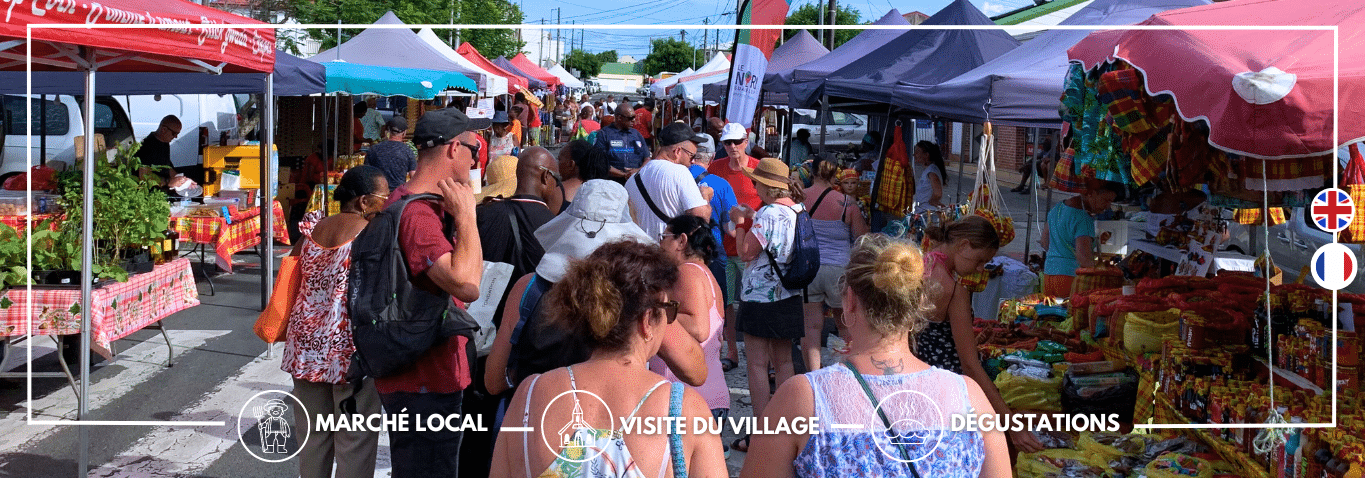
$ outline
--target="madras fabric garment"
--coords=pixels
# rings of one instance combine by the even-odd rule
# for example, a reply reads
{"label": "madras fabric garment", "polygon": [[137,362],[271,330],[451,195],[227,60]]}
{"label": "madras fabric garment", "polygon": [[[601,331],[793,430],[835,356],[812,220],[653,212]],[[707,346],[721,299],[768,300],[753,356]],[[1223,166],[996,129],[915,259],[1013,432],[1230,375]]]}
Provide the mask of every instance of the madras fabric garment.
{"label": "madras fabric garment", "polygon": [[1204,183],[1212,165],[1222,161],[1226,161],[1226,153],[1209,145],[1207,128],[1203,123],[1195,123],[1180,121],[1175,123],[1171,147],[1172,153],[1170,163],[1175,170],[1175,182],[1182,187],[1192,187],[1196,184]]}
{"label": "madras fabric garment", "polygon": [[1132,158],[1131,173],[1135,185],[1143,185],[1157,177],[1170,157],[1170,135],[1174,128],[1173,123],[1176,119],[1174,104],[1167,96],[1153,97],[1146,95],[1141,73],[1135,69],[1123,68],[1101,75],[1097,97],[1099,102],[1105,106],[1115,128],[1122,132],[1122,149]]}
{"label": "madras fabric garment", "polygon": [[1248,159],[1242,162],[1244,171],[1239,177],[1245,178],[1245,188],[1249,190],[1292,191],[1320,188],[1326,183],[1327,165],[1331,163],[1330,156],[1314,156],[1316,157],[1267,160]]}
{"label": "madras fabric garment", "polygon": [[[1259,208],[1237,209],[1234,216],[1237,223],[1245,225],[1264,225],[1264,220],[1263,209]],[[1268,210],[1270,211],[1269,218],[1270,226],[1278,225],[1286,222],[1286,214],[1284,208],[1275,207]]]}
{"label": "madras fabric garment", "polygon": [[1343,186],[1354,202],[1355,215],[1348,227],[1339,234],[1339,241],[1345,243],[1365,243],[1365,184],[1352,184]]}
{"label": "madras fabric garment", "polygon": [[911,185],[907,179],[909,175],[909,157],[906,146],[902,139],[902,126],[896,126],[892,144],[888,149],[879,172],[880,180],[876,194],[875,208],[881,211],[894,214],[904,214],[906,209],[910,207],[912,195]]}
{"label": "madras fabric garment", "polygon": [[1055,167],[1053,173],[1049,178],[1049,187],[1064,192],[1079,193],[1084,190],[1084,182],[1079,179],[1074,167],[1074,160],[1075,150],[1072,148],[1068,148],[1060,154],[1060,158]]}

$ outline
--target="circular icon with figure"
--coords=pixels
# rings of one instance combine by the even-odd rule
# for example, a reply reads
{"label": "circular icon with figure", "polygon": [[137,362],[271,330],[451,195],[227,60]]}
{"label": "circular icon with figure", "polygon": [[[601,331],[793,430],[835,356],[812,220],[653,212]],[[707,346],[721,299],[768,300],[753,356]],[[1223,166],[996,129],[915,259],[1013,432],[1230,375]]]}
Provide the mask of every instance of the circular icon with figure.
{"label": "circular icon with figure", "polygon": [[901,390],[881,398],[870,418],[869,428],[872,432],[873,440],[881,452],[893,460],[901,462],[915,462],[932,455],[950,430],[949,420],[937,403],[926,394],[913,390]]}
{"label": "circular icon with figure", "polygon": [[306,442],[312,427],[309,414],[299,399],[288,392],[268,390],[256,394],[244,404],[238,416],[237,425],[239,440],[248,453],[259,460],[270,463],[278,463],[294,458],[301,450],[302,444]]}

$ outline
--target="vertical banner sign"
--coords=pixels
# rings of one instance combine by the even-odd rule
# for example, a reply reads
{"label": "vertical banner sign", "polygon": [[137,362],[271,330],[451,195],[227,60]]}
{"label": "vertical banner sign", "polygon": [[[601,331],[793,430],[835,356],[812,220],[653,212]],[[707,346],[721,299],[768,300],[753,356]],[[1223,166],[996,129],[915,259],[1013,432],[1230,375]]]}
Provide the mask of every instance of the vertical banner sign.
{"label": "vertical banner sign", "polygon": [[728,105],[725,114],[727,122],[739,123],[746,128],[751,128],[754,113],[759,101],[763,79],[768,61],[765,55],[756,46],[745,44],[740,44],[736,47],[727,97]]}
{"label": "vertical banner sign", "polygon": [[[759,30],[737,30],[734,46],[728,93],[725,100],[724,115],[727,121],[741,124],[747,128],[751,127],[755,110],[758,104],[767,63],[783,30]],[[741,0],[737,25],[784,25],[789,6],[788,0]]]}

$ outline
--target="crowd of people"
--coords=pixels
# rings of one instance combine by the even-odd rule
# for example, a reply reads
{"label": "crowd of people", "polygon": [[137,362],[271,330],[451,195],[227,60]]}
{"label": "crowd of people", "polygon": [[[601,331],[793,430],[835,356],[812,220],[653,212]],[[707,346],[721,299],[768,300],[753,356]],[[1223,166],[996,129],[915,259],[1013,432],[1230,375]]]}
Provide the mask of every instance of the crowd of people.
{"label": "crowd of people", "polygon": [[[733,448],[747,453],[742,476],[1009,476],[1008,444],[1021,452],[1042,449],[1031,432],[947,431],[949,414],[1010,413],[978,359],[968,293],[957,279],[983,269],[1002,243],[991,221],[972,215],[929,231],[928,247],[875,233],[856,193],[859,171],[818,160],[807,185],[785,160],[766,156],[743,126],[711,117],[702,128],[679,121],[652,128],[651,109],[609,99],[600,105],[563,100],[555,108],[571,138],[554,153],[516,134],[520,101],[489,119],[470,119],[456,107],[427,111],[414,127],[415,154],[402,142],[407,123],[398,117],[379,128],[386,140],[370,148],[370,165],[347,170],[333,194],[342,213],[307,223],[294,254],[301,258],[304,285],[291,315],[284,363],[307,410],[342,414],[341,402],[354,399],[356,413],[481,414],[489,431],[390,432],[393,476],[727,476],[725,458]],[[486,350],[462,335],[441,341],[401,373],[350,385],[345,376],[354,351],[346,303],[351,243],[374,215],[411,194],[437,193],[440,199],[411,201],[402,212],[398,238],[412,287],[448,296],[459,306],[480,300],[493,263],[507,264],[490,301],[494,328]],[[754,417],[818,417],[822,423],[867,423],[871,429],[824,429],[817,433],[745,435],[725,444],[714,431],[678,435],[629,433],[609,416],[729,419],[733,397],[724,374],[743,363]],[[370,431],[310,434],[299,464],[303,476],[356,476],[372,476],[378,436]],[[1084,221],[1070,211],[1091,212],[1113,200],[1113,193],[1101,188],[1059,206],[1049,238],[1085,248]],[[916,199],[932,207],[941,205],[945,165],[936,144],[914,145]],[[913,445],[894,444],[894,453],[866,453],[886,441],[873,432],[878,426],[890,433],[938,432],[937,451],[912,460]],[[818,273],[801,289],[786,286],[808,220],[819,256]],[[938,414],[880,401],[904,390],[933,399]],[[828,319],[846,345],[833,364],[824,360]],[[487,166],[489,184],[477,200],[471,186],[482,182],[476,166]],[[573,391],[594,392],[605,404],[588,401]],[[594,423],[564,431],[550,424]],[[498,431],[503,427],[531,427],[529,431]]]}

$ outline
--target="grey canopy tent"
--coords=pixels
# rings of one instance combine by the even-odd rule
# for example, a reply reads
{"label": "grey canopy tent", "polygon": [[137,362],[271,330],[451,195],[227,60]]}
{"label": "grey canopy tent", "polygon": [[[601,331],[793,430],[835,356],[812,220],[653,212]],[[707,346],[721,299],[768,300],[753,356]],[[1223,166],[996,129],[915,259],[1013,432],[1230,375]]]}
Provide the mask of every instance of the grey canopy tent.
{"label": "grey canopy tent", "polygon": [[[790,103],[794,108],[813,104],[819,100],[824,91],[824,77],[845,66],[900,35],[903,31],[870,29],[866,30],[820,58],[802,65],[791,71],[789,78],[779,78],[774,81],[787,83],[786,89],[792,97]],[[910,25],[897,10],[893,8],[873,25]],[[770,87],[769,82],[765,77],[765,88]],[[773,88],[782,88],[779,84]]]}
{"label": "grey canopy tent", "polygon": [[[935,84],[952,78],[1018,47],[1020,43],[1004,31],[996,29],[976,30],[954,30],[923,28],[897,32],[895,37],[824,77],[824,94],[829,97],[832,106],[842,102],[855,101],[881,106],[888,103],[894,86],[899,82]],[[968,25],[995,25],[992,21],[967,0],[955,0],[924,22],[920,27]],[[809,97],[805,97],[807,106],[813,104]]]}
{"label": "grey canopy tent", "polygon": [[[895,106],[910,109],[969,123],[983,123],[988,120],[1001,124],[1017,126],[1059,127],[1061,120],[1058,109],[1065,76],[1069,66],[1067,50],[1092,32],[1082,30],[1048,30],[1017,48],[956,77],[939,83],[924,83],[902,82],[895,86],[892,101]],[[1160,11],[1208,4],[1208,0],[1096,0],[1063,21],[1060,25],[1124,25],[1137,23]]]}

